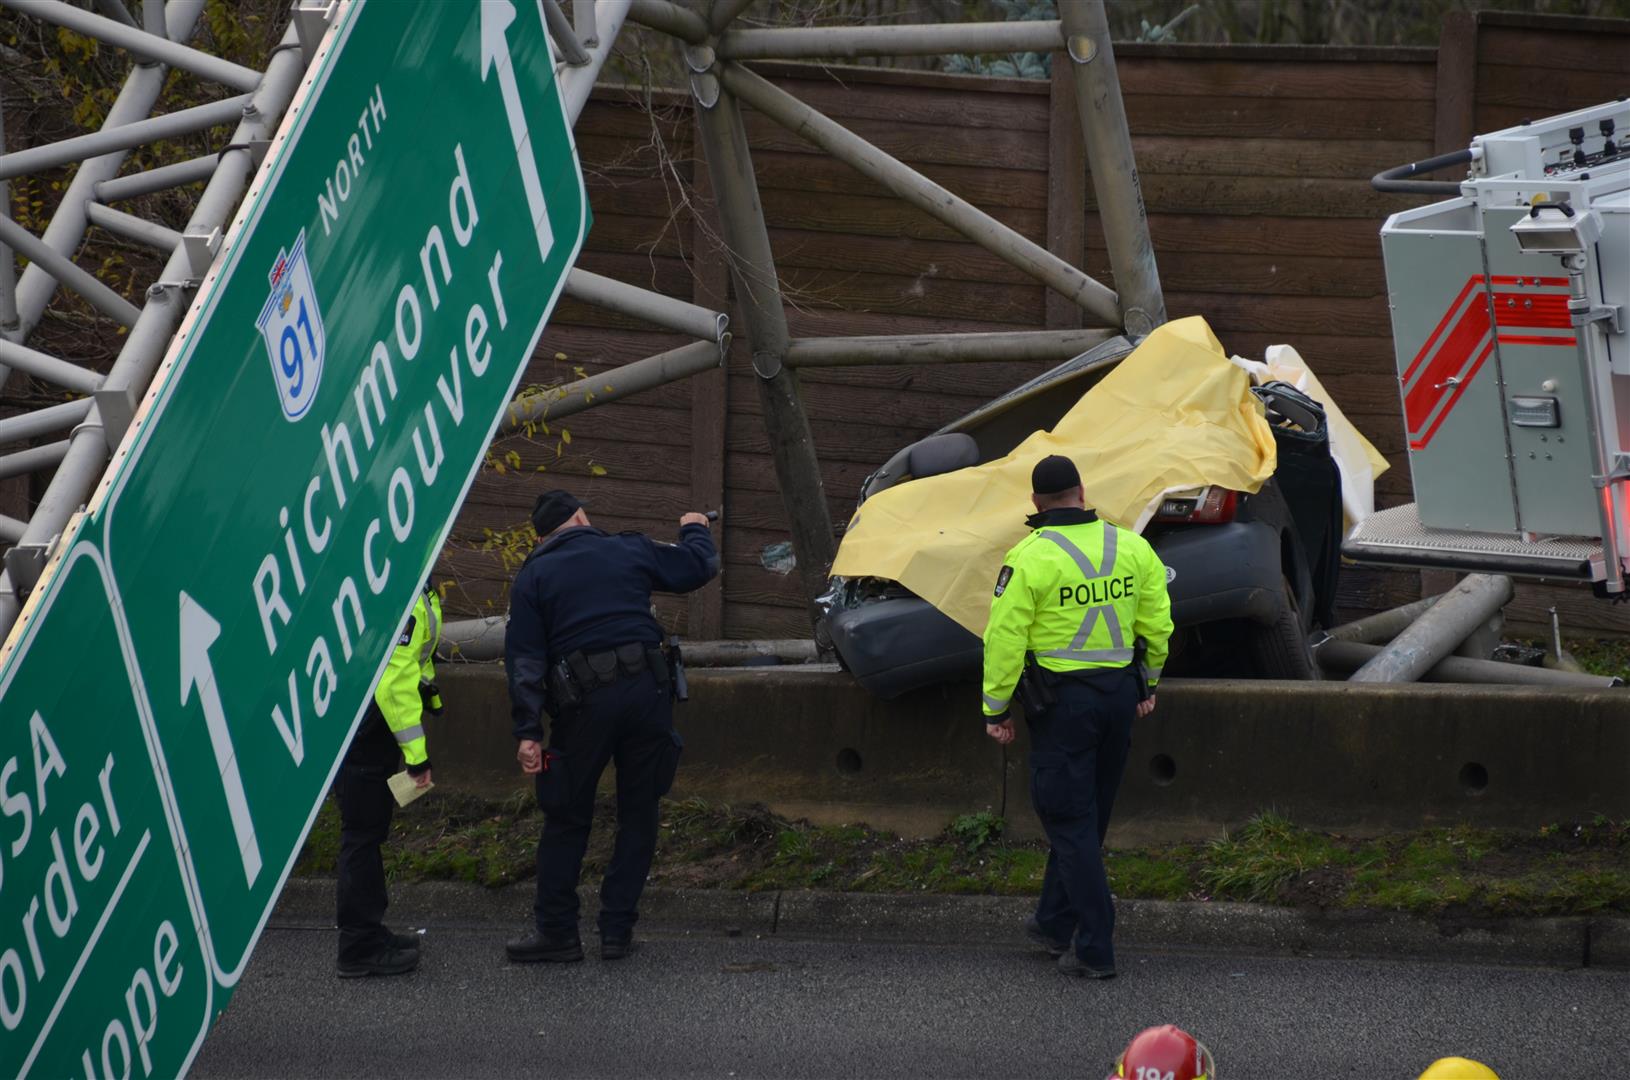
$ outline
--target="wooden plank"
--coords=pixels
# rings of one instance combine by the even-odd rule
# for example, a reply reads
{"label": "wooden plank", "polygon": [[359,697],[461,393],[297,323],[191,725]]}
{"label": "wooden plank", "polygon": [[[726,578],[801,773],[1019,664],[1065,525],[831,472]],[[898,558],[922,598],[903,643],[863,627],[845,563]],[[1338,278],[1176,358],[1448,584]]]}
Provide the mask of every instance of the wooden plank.
{"label": "wooden plank", "polygon": [[771,81],[806,104],[847,127],[853,122],[880,122],[886,124],[926,124],[970,130],[1028,131],[1043,134],[1049,132],[1048,101],[1032,92],[969,93],[964,85],[953,88],[854,82],[824,75],[817,78],[779,78]]}
{"label": "wooden plank", "polygon": [[1174,317],[1193,314],[1203,315],[1220,337],[1235,331],[1259,331],[1264,327],[1272,327],[1284,335],[1285,340],[1295,342],[1301,334],[1376,336],[1391,333],[1387,306],[1383,298],[1369,299],[1325,297],[1249,297],[1226,294],[1187,292],[1167,292],[1168,312]]}
{"label": "wooden plank", "polygon": [[1426,63],[1295,61],[1145,58],[1123,55],[1121,43],[1116,43],[1116,60],[1124,94],[1202,97],[1209,101],[1229,98],[1306,99],[1342,99],[1352,101],[1433,101],[1433,67]]}
{"label": "wooden plank", "polygon": [[1153,174],[1257,176],[1326,178],[1368,178],[1389,164],[1420,159],[1434,152],[1428,140],[1383,138],[1364,140],[1337,140],[1298,138],[1245,138],[1229,136],[1196,136],[1134,135],[1133,143],[1140,176]]}
{"label": "wooden plank", "polygon": [[1555,69],[1547,65],[1512,66],[1499,64],[1483,64],[1477,70],[1478,89],[1477,100],[1480,104],[1536,110],[1541,108],[1568,111],[1612,100],[1624,94],[1630,80],[1625,69],[1609,72]]}
{"label": "wooden plank", "polygon": [[991,323],[962,316],[949,318],[811,309],[806,310],[788,309],[789,334],[794,337],[990,332],[996,330],[1036,330],[1035,324],[1017,323]]}
{"label": "wooden plank", "polygon": [[[1273,215],[1291,217],[1358,218],[1377,223],[1400,208],[1397,197],[1373,190],[1367,178],[1248,177],[1192,175],[1149,175],[1139,177],[1147,204],[1152,213],[1175,213],[1195,215]],[[1097,207],[1089,192],[1088,210]]]}
{"label": "wooden plank", "polygon": [[1235,137],[1305,138],[1342,140],[1371,139],[1431,139],[1433,135],[1433,104],[1429,101],[1368,101],[1356,103],[1344,100],[1335,86],[1330,98],[1306,99],[1280,98],[1230,98],[1209,100],[1199,107],[1193,98],[1166,94],[1126,94],[1125,99],[1129,126],[1135,135],[1168,135],[1213,136],[1221,130]]}
{"label": "wooden plank", "polygon": [[[1048,134],[1049,154],[1047,180],[1047,250],[1072,266],[1083,267],[1085,256],[1085,214],[1087,179],[1086,151],[1075,95],[1073,67],[1061,61],[1052,65],[1050,83],[1050,126]],[[1084,326],[1084,314],[1079,305],[1049,289],[1044,296],[1044,323],[1050,329],[1072,329]]]}
{"label": "wooden plank", "polygon": [[[822,154],[774,150],[755,150],[752,155],[759,188],[883,198],[895,198],[886,188],[838,160]],[[995,168],[988,164],[956,165],[917,163],[912,166],[917,172],[981,208],[994,206],[1044,209],[1047,202],[1046,173]]]}
{"label": "wooden plank", "polygon": [[1001,258],[968,241],[946,241],[831,234],[806,230],[773,228],[769,232],[778,267],[858,271],[896,276],[920,274],[941,279],[1029,285],[1034,281]]}
{"label": "wooden plank", "polygon": [[[1151,211],[1149,221],[1158,259],[1163,260],[1176,252],[1253,254],[1350,258],[1375,258],[1380,256],[1379,225],[1376,221],[1356,218],[1317,218],[1258,215],[1236,217]],[[1097,215],[1094,211],[1087,219],[1087,248],[1103,249],[1104,243]]]}
{"label": "wooden plank", "polygon": [[[1156,248],[1163,288],[1170,291],[1276,295],[1366,297],[1386,297],[1386,283],[1380,259],[1346,259],[1286,256],[1161,253]],[[1106,251],[1091,251],[1082,269],[1102,282],[1111,280],[1111,269]]]}
{"label": "wooden plank", "polygon": [[1524,27],[1507,27],[1485,24],[1478,28],[1478,64],[1539,68],[1548,71],[1592,71],[1624,75],[1626,68],[1625,55],[1630,46],[1630,21],[1615,20],[1626,28],[1616,33],[1599,31],[1586,33],[1547,31]]}
{"label": "wooden plank", "polygon": [[739,603],[726,603],[726,632],[728,637],[735,639],[782,639],[807,638],[810,632],[808,619],[801,607],[793,608],[777,605],[759,605]]}
{"label": "wooden plank", "polygon": [[687,215],[682,215],[670,224],[665,218],[629,215],[606,212],[596,207],[589,235],[583,249],[587,252],[603,252],[641,256],[652,255],[675,258],[689,258],[692,251],[687,233],[690,225]]}
{"label": "wooden plank", "polygon": [[922,275],[912,278],[889,275],[812,270],[794,266],[781,268],[782,289],[788,305],[892,312],[970,316],[998,322],[1027,322],[1038,328],[1044,323],[1042,285],[998,285],[987,283],[944,280]]}
{"label": "wooden plank", "polygon": [[[885,153],[913,166],[926,163],[972,166],[1003,171],[1015,170],[1045,172],[1047,165],[1047,144],[1043,133],[999,128],[979,129],[885,120],[851,119],[843,125],[853,133]],[[761,150],[811,154],[822,153],[809,142],[763,115],[743,108],[749,148],[755,159]]]}
{"label": "wooden plank", "polygon": [[[881,236],[898,236],[940,240],[963,240],[962,235],[916,208],[898,199],[816,194],[766,189],[761,191],[761,201],[768,225],[778,227],[836,233]],[[1045,211],[1002,207],[982,207],[988,215],[1036,242],[1043,243],[1045,238]]]}

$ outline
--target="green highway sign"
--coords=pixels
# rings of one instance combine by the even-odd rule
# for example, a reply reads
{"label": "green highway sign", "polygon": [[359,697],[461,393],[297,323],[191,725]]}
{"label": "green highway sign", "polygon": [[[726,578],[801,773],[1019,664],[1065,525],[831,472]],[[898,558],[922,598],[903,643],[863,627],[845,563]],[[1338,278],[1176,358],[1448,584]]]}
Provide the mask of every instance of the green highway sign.
{"label": "green highway sign", "polygon": [[0,684],[6,722],[0,728],[0,892],[5,901],[4,933],[0,933],[0,1057],[7,1073],[45,1077],[151,1075],[159,1062],[172,1072],[190,1060],[210,1026],[215,989],[163,796],[152,765],[149,722],[131,691],[124,650],[109,616],[102,563],[94,547],[83,543],[73,550],[20,645],[30,655],[74,658],[82,677],[68,680],[48,664],[11,665]]}
{"label": "green highway sign", "polygon": [[[321,49],[109,476],[66,543],[78,561],[43,578],[6,668],[0,734],[21,763],[8,791],[34,790],[26,724],[36,687],[60,687],[51,729],[67,761],[19,864],[0,862],[0,917],[8,946],[27,919],[48,935],[49,885],[52,828],[68,843],[79,804],[101,806],[77,785],[101,766],[87,755],[117,752],[116,776],[134,786],[121,835],[104,826],[109,861],[131,866],[129,884],[74,969],[80,989],[62,990],[60,949],[82,940],[79,921],[40,958],[18,954],[23,985],[0,953],[0,1006],[22,985],[31,1011],[1,1035],[7,1050],[30,1029],[59,1063],[58,1043],[88,1046],[96,1075],[121,1072],[118,1037],[102,1070],[102,996],[122,1003],[143,948],[162,1021],[135,1075],[182,1071],[197,1042],[182,1046],[180,1010],[204,981],[203,1013],[225,1008],[415,598],[433,564],[587,233],[589,209],[539,4],[515,0],[425,4],[343,1]],[[198,916],[165,915],[184,983],[168,998],[151,921],[176,897],[191,897]],[[123,1024],[133,1054],[149,1016],[141,987]],[[83,911],[120,876],[107,868],[77,893]],[[75,1006],[40,1014],[41,995]],[[139,859],[126,841],[151,834]]]}

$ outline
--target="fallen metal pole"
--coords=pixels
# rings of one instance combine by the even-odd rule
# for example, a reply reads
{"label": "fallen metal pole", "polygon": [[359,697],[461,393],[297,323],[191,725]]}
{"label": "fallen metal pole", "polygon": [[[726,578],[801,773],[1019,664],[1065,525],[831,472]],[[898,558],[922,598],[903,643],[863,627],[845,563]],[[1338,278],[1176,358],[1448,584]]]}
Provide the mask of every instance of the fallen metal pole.
{"label": "fallen metal pole", "polygon": [[789,520],[802,590],[814,617],[813,600],[825,590],[825,577],[835,553],[832,522],[813,439],[794,372],[784,365],[789,336],[774,260],[737,99],[720,88],[704,50],[689,50],[698,129],[717,200],[720,225],[727,248],[736,297],[749,340],[766,431],[783,505]]}
{"label": "fallen metal pole", "polygon": [[89,369],[51,355],[8,341],[0,340],[0,363],[51,383],[81,393],[91,393],[103,384],[103,376]]}
{"label": "fallen metal pole", "polygon": [[163,39],[168,39],[168,34],[164,9],[166,0],[142,0],[143,29],[153,36]]}
{"label": "fallen metal pole", "polygon": [[[787,664],[813,663],[820,659],[814,641],[806,639],[776,639],[768,640],[681,641],[685,665],[694,668],[743,666],[759,660],[770,659]],[[443,661],[492,662],[503,658],[507,616],[492,616],[477,619],[448,621],[443,626],[436,656]]]}
{"label": "fallen metal pole", "polygon": [[66,456],[69,446],[68,439],[21,451],[11,454],[0,456],[0,479],[26,475],[56,467]]}
{"label": "fallen metal pole", "polygon": [[134,26],[80,9],[58,0],[0,0],[1,5],[125,50],[142,59],[167,65],[242,91],[252,91],[260,81],[259,72],[168,39],[156,36]]}
{"label": "fallen metal pole", "polygon": [[[270,138],[288,106],[305,68],[293,25],[283,35],[282,48],[274,50],[265,77],[232,137],[231,148],[222,152],[218,168],[199,200],[187,228],[205,231],[226,227],[255,169],[253,142]],[[93,406],[84,422],[73,431],[67,453],[36,509],[20,544],[45,544],[59,536],[75,511],[85,503],[104,470],[110,454],[99,411]],[[135,388],[140,396],[148,387],[187,306],[187,296],[174,283],[150,286],[145,304],[107,378],[110,384]],[[9,572],[0,575],[0,641],[13,630],[23,600]],[[160,283],[183,280],[190,274],[190,261],[182,248],[172,254],[159,278]],[[181,3],[169,4],[172,13]]]}
{"label": "fallen metal pole", "polygon": [[574,67],[580,67],[588,63],[590,58],[583,45],[578,39],[573,26],[559,6],[558,0],[541,0],[549,33],[567,63]]}
{"label": "fallen metal pole", "polygon": [[[1449,656],[1440,660],[1421,675],[1421,681],[1490,684],[1512,684],[1567,687],[1580,689],[1607,688],[1622,685],[1621,679],[1454,656]],[[1315,648],[1315,657],[1324,670],[1339,673],[1359,670],[1384,651],[1380,646],[1331,638]]]}
{"label": "fallen metal pole", "polygon": [[563,105],[570,125],[575,125],[591,93],[598,74],[610,54],[624,22],[630,11],[631,0],[574,0],[574,16],[582,8],[592,8],[598,25],[598,39],[590,48],[589,62],[584,67],[570,68],[560,75],[559,82]]}
{"label": "fallen metal pole", "polygon": [[26,531],[27,523],[0,513],[0,542],[15,543],[20,540]]}
{"label": "fallen metal pole", "polygon": [[1391,683],[1415,681],[1445,658],[1512,598],[1514,590],[1510,578],[1504,576],[1472,575],[1462,580],[1356,672],[1350,681],[1362,683]]}
{"label": "fallen metal pole", "polygon": [[1142,337],[1166,321],[1166,310],[1140,186],[1103,0],[1072,0],[1058,5],[1073,71],[1079,117],[1097,203],[1119,301],[1119,321],[1133,337]]}
{"label": "fallen metal pole", "polygon": [[[16,262],[14,253],[9,246],[0,242],[0,339],[16,333],[19,326]],[[0,216],[11,221],[11,201],[8,181],[0,179]],[[4,103],[0,97],[0,149],[5,146]],[[0,387],[7,380],[4,367],[0,366]]]}
{"label": "fallen metal pole", "polygon": [[583,270],[574,268],[568,274],[564,288],[565,295],[589,304],[675,330],[703,340],[717,342],[723,339],[729,324],[728,316],[687,302]]}
{"label": "fallen metal pole", "polygon": [[692,11],[665,0],[633,0],[628,16],[629,20],[667,33],[689,44],[701,44],[709,35],[708,26],[701,16]]}
{"label": "fallen metal pole", "polygon": [[1388,642],[1401,633],[1440,599],[1442,594],[1434,594],[1416,601],[1385,611],[1373,614],[1329,630],[1328,637],[1332,639],[1378,645]]}
{"label": "fallen metal pole", "polygon": [[136,307],[67,256],[59,253],[37,237],[8,218],[0,217],[0,240],[28,258],[45,272],[77,293],[104,314],[116,320],[127,328],[133,326],[140,312]]}
{"label": "fallen metal pole", "polygon": [[[0,420],[0,446],[70,429],[82,421],[88,414],[93,403],[91,397],[76,400],[32,411]],[[96,376],[99,383],[102,377]]]}
{"label": "fallen metal pole", "polygon": [[135,122],[0,156],[0,180],[72,164],[88,158],[131,149],[156,141],[191,134],[240,119],[249,97],[245,95],[191,107],[161,116]]}
{"label": "fallen metal pole", "polygon": [[[97,5],[108,17],[134,28],[139,26],[122,0],[97,0]],[[147,6],[146,0],[143,1],[144,13]]]}
{"label": "fallen metal pole", "polygon": [[437,659],[476,662],[495,661],[503,658],[507,616],[491,616],[469,620],[455,620],[444,623],[436,652]]}
{"label": "fallen metal pole", "polygon": [[166,226],[94,202],[86,208],[89,222],[122,237],[166,253],[172,252],[182,241],[181,233]]}
{"label": "fallen metal pole", "polygon": [[1115,292],[836,123],[761,77],[736,64],[723,65],[721,79],[728,90],[771,119],[862,173],[1035,279],[1060,293],[1107,325],[1120,326],[1121,315]]}
{"label": "fallen metal pole", "polygon": [[723,350],[720,343],[705,341],[689,344],[589,377],[516,398],[506,410],[494,435],[495,439],[519,432],[530,424],[557,420],[597,405],[605,404],[721,366],[723,361]]}
{"label": "fallen metal pole", "polygon": [[864,336],[796,339],[789,340],[786,363],[793,368],[841,366],[1026,361],[1064,362],[1118,335],[1116,330],[1060,330],[928,335]]}
{"label": "fallen metal pole", "polygon": [[1025,20],[1000,22],[735,30],[722,35],[717,48],[720,59],[739,60],[843,58],[870,56],[939,55],[951,53],[997,54],[1019,52],[1053,52],[1065,46],[1060,21]]}
{"label": "fallen metal pole", "polygon": [[573,29],[582,45],[591,49],[599,42],[596,13],[597,0],[576,0],[572,7]]}
{"label": "fallen metal pole", "polygon": [[145,171],[101,181],[94,185],[94,196],[103,203],[111,203],[178,187],[207,181],[217,167],[218,157],[211,154]]}

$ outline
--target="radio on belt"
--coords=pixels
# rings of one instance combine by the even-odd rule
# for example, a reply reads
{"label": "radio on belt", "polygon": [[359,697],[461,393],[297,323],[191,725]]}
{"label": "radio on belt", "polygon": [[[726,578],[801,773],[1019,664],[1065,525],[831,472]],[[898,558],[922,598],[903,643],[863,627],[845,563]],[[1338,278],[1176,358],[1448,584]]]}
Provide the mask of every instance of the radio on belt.
{"label": "radio on belt", "polygon": [[[1469,150],[1469,176],[1458,184],[1458,197],[1391,215],[1381,232],[1415,504],[1380,512],[1360,524],[1343,548],[1355,560],[1593,582],[1598,593],[1623,597],[1630,558],[1630,346],[1625,308],[1630,304],[1630,149],[1613,138],[1630,127],[1630,101],[1622,100],[1477,137]],[[1384,190],[1420,190],[1434,186],[1381,182],[1443,164],[1439,160],[1384,173],[1376,182]]]}

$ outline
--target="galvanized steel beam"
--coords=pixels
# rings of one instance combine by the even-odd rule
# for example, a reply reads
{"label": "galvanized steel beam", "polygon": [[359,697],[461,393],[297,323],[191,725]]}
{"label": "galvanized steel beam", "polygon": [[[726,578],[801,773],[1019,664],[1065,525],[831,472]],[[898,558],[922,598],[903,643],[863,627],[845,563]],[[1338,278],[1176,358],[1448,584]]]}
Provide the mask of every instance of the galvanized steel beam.
{"label": "galvanized steel beam", "polygon": [[[224,227],[241,200],[255,166],[252,143],[270,138],[293,96],[304,69],[296,32],[291,26],[273,54],[266,73],[232,137],[231,148],[222,152],[219,166],[201,196],[187,227],[191,231],[208,231]],[[70,437],[68,450],[18,544],[47,544],[59,536],[74,512],[86,501],[105,469],[110,455],[99,411],[94,407]],[[110,384],[146,391],[187,306],[188,296],[172,282],[184,279],[189,269],[185,251],[179,248],[169,259],[157,285],[149,288],[147,300],[107,378]],[[0,639],[9,634],[19,612],[23,598],[9,571],[0,576]],[[180,1],[169,4],[172,16]]]}
{"label": "galvanized steel beam", "polygon": [[1120,326],[1121,315],[1115,292],[993,218],[739,64],[723,64],[721,76],[725,88],[771,119],[875,181],[1025,273],[1063,295],[1108,326]]}
{"label": "galvanized steel beam", "polygon": [[1388,645],[1380,650],[1355,673],[1350,681],[1361,683],[1411,682],[1417,680],[1457,649],[1463,641],[1504,607],[1514,595],[1511,579],[1504,576],[1470,575],[1445,594]]}
{"label": "galvanized steel beam", "polygon": [[728,316],[699,306],[580,269],[573,268],[568,274],[564,288],[565,295],[589,304],[636,318],[707,341],[721,342],[728,328]]}
{"label": "galvanized steel beam", "polygon": [[631,0],[575,0],[574,17],[580,8],[595,8],[594,18],[598,27],[598,40],[591,46],[588,64],[582,67],[570,68],[561,74],[559,80],[560,90],[569,124],[574,127],[591,93],[596,79],[610,53],[625,20],[629,16]]}
{"label": "galvanized steel beam", "polygon": [[[1450,683],[1540,685],[1581,689],[1603,689],[1622,685],[1622,679],[1455,656],[1448,656],[1439,660],[1421,674],[1420,681]],[[1382,647],[1365,643],[1331,638],[1315,647],[1315,658],[1325,670],[1338,673],[1354,671],[1373,661],[1382,651]]]}
{"label": "galvanized steel beam", "polygon": [[103,377],[95,372],[66,360],[10,341],[0,340],[0,363],[40,379],[79,393],[90,393],[102,385]]}
{"label": "galvanized steel beam", "polygon": [[1060,22],[1032,20],[990,23],[930,24],[879,26],[733,30],[724,33],[717,46],[720,59],[737,60],[841,58],[872,56],[937,55],[953,53],[1053,52],[1063,47],[1064,37]]}
{"label": "galvanized steel beam", "polygon": [[[0,446],[70,429],[82,421],[88,414],[94,401],[88,397],[23,413],[0,420]],[[102,377],[84,369],[75,368],[100,382]]]}
{"label": "galvanized steel beam", "polygon": [[665,32],[689,44],[701,44],[709,35],[708,25],[701,16],[668,0],[633,0],[627,18],[636,23]]}
{"label": "galvanized steel beam", "polygon": [[0,456],[0,479],[27,475],[55,467],[64,459],[69,447],[69,441],[64,440]]}
{"label": "galvanized steel beam", "polygon": [[605,404],[721,366],[724,357],[721,343],[705,341],[693,343],[597,374],[516,398],[504,412],[494,436],[501,438],[523,431],[528,425],[561,419],[597,405]]}
{"label": "galvanized steel beam", "polygon": [[826,572],[835,554],[832,523],[809,423],[801,402],[795,374],[783,365],[789,337],[777,275],[741,115],[735,97],[720,88],[703,49],[688,58],[692,66],[692,90],[698,104],[698,127],[717,201],[736,296],[752,352],[768,440],[782,498],[790,524],[802,591],[811,604],[825,589]]}
{"label": "galvanized steel beam", "polygon": [[194,183],[205,182],[214,172],[218,162],[217,155],[211,154],[141,172],[97,182],[93,189],[94,197],[104,203],[112,203]]}
{"label": "galvanized steel beam", "polygon": [[93,202],[87,208],[87,216],[90,223],[122,237],[167,253],[172,251],[182,242],[182,234],[161,224]]}
{"label": "galvanized steel beam", "polygon": [[1029,361],[1064,362],[1118,335],[1115,330],[1061,330],[959,334],[802,338],[789,341],[785,362],[790,367],[803,367]]}
{"label": "galvanized steel beam", "polygon": [[1167,320],[1166,311],[1123,101],[1103,0],[1071,0],[1058,6],[1067,38],[1066,53],[1074,68],[1077,105],[1101,224],[1118,293],[1119,321],[1131,336],[1142,337]]}
{"label": "galvanized steel beam", "polygon": [[127,327],[133,326],[139,313],[136,307],[67,256],[58,252],[43,241],[8,218],[0,217],[0,241],[30,259],[32,263],[80,295],[100,311]]}
{"label": "galvanized steel beam", "polygon": [[15,543],[20,540],[26,531],[28,523],[0,513],[0,542]]}
{"label": "galvanized steel beam", "polygon": [[0,0],[0,4],[22,13],[85,35],[127,51],[143,60],[168,65],[241,91],[251,91],[258,85],[261,76],[259,72],[168,39],[156,36],[136,26],[95,14],[58,0]]}
{"label": "galvanized steel beam", "polygon": [[105,127],[100,131],[0,156],[0,180],[68,165],[89,158],[132,149],[158,140],[190,134],[241,119],[250,96],[244,95],[183,109],[173,113],[112,127]]}
{"label": "galvanized steel beam", "polygon": [[566,63],[574,67],[580,67],[589,63],[590,58],[582,43],[578,39],[573,26],[559,6],[558,0],[541,0],[550,37],[555,43]]}
{"label": "galvanized steel beam", "polygon": [[754,2],[754,0],[713,0],[707,17],[708,28],[711,34],[716,35],[723,33],[728,26]]}

